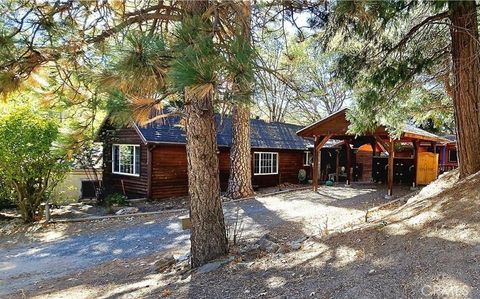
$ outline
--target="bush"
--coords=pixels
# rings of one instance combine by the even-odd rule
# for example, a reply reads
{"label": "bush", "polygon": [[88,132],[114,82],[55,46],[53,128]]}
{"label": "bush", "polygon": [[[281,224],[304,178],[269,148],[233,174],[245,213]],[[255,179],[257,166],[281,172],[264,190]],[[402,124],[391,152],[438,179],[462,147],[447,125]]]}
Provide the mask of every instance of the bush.
{"label": "bush", "polygon": [[104,200],[104,204],[107,209],[107,213],[112,214],[113,214],[114,210],[113,209],[113,205],[123,206],[127,205],[127,198],[125,195],[118,193],[114,193],[107,195]]}
{"label": "bush", "polygon": [[0,209],[8,208],[12,208],[15,207],[14,198],[15,194],[13,189],[6,186],[0,179]]}
{"label": "bush", "polygon": [[128,201],[126,200],[128,199],[125,195],[118,193],[112,193],[114,194],[109,194],[105,199],[107,206],[112,206],[116,204],[117,205],[122,206],[127,205]]}
{"label": "bush", "polygon": [[58,126],[53,120],[43,117],[30,109],[21,108],[0,117],[0,171],[3,183],[8,195],[8,190],[14,190],[14,201],[25,223],[35,221],[39,217],[41,203],[46,201],[53,188],[63,177],[68,168],[59,151],[55,149],[54,145],[59,135]]}

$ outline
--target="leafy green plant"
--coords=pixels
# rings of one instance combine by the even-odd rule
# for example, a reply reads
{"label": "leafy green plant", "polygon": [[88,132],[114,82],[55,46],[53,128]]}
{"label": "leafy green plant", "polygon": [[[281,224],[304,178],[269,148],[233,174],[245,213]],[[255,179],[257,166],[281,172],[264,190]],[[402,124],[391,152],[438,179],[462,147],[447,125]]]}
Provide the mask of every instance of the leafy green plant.
{"label": "leafy green plant", "polygon": [[43,117],[38,113],[26,108],[19,108],[0,117],[0,173],[2,173],[2,181],[7,190],[14,190],[14,201],[25,223],[31,222],[38,218],[41,203],[47,201],[50,193],[57,183],[62,180],[68,168],[68,164],[64,160],[59,150],[54,145],[59,135],[58,125],[51,119]]}
{"label": "leafy green plant", "polygon": [[127,198],[125,195],[118,193],[111,193],[113,194],[109,194],[105,199],[106,205],[110,207],[114,205],[117,205],[122,206],[127,205]]}

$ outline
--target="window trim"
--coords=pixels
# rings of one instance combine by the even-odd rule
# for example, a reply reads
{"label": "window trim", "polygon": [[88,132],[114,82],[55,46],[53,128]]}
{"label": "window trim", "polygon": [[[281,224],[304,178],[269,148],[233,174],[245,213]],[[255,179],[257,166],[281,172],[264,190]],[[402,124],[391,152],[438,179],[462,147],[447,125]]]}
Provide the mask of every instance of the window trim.
{"label": "window trim", "polygon": [[[253,155],[253,164],[254,162],[253,169],[253,175],[255,176],[274,175],[278,175],[279,171],[279,153],[277,152],[265,152],[261,151],[263,152],[254,152]],[[276,172],[268,173],[255,173],[255,154],[259,154],[259,157],[261,157],[261,154],[272,154],[276,155]],[[259,170],[261,169],[261,165],[259,165]],[[261,159],[260,160],[261,162]]]}
{"label": "window trim", "polygon": [[[111,153],[112,157],[111,172],[112,174],[123,175],[127,176],[140,177],[141,161],[141,156],[140,159],[139,172],[138,174],[134,173],[125,173],[120,171],[120,155],[119,158],[119,171],[115,171],[114,168],[115,170],[114,162],[115,164],[114,149],[112,149],[116,146],[133,146],[134,148],[138,148],[139,152],[139,155],[141,155],[141,148],[140,144],[122,144],[116,143],[111,146],[112,151]],[[133,161],[133,168],[135,172],[136,158],[136,151],[137,149],[134,150]]]}
{"label": "window trim", "polygon": [[[313,153],[309,151],[304,151],[304,157],[303,166],[311,166],[311,165],[313,162]],[[312,162],[306,164],[305,161],[311,160]],[[311,159],[306,159],[309,158]]]}
{"label": "window trim", "polygon": [[[451,163],[458,163],[458,150],[456,149],[449,149],[448,152],[448,162]],[[450,156],[452,151],[455,151],[456,155],[455,153],[456,157],[456,160],[451,160],[450,158],[452,157]]]}

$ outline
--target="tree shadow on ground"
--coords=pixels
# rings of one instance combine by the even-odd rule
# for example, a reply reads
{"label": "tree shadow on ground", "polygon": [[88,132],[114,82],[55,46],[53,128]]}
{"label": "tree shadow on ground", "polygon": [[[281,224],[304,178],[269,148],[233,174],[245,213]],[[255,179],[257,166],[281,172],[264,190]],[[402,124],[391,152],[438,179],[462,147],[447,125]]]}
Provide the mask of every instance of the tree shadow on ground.
{"label": "tree shadow on ground", "polygon": [[[122,263],[129,264],[134,273],[127,275],[114,265],[78,282],[44,282],[52,287],[48,290],[35,290],[27,295],[45,295],[54,290],[59,294],[75,286],[96,287],[100,290],[95,296],[108,296],[115,297],[119,294],[140,295],[138,284],[156,278],[156,284],[143,287],[141,297],[154,298],[167,295],[173,298],[238,298],[275,297],[354,298],[409,298],[432,297],[480,297],[478,287],[480,272],[478,265],[480,258],[480,213],[476,212],[480,199],[478,189],[474,196],[464,190],[448,190],[436,199],[412,204],[400,210],[380,222],[373,223],[367,228],[307,241],[303,250],[284,254],[268,254],[243,267],[239,267],[238,260],[220,270],[204,274],[194,274],[190,276],[162,275],[152,278],[153,272],[151,267],[138,265],[139,260],[127,260]],[[272,219],[281,225],[290,223],[277,215],[271,215]],[[476,188],[477,182],[467,188]],[[109,292],[101,291],[108,286]],[[124,290],[125,286],[130,286],[130,290]]]}

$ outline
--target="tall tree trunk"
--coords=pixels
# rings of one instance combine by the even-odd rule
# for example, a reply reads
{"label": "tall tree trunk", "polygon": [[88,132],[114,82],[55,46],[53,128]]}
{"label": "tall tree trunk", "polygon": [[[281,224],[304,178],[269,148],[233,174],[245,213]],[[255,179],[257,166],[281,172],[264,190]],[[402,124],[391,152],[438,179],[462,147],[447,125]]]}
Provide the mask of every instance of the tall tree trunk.
{"label": "tall tree trunk", "polygon": [[250,109],[249,104],[238,104],[233,107],[232,132],[232,146],[230,150],[230,172],[228,185],[227,196],[231,198],[240,198],[250,196],[254,194],[251,177],[252,173],[251,166],[251,153],[250,130]]}
{"label": "tall tree trunk", "polygon": [[186,105],[186,133],[187,141],[186,145],[188,166],[189,192],[190,196],[190,215],[192,227],[191,232],[191,242],[192,266],[196,267],[225,254],[228,249],[222,205],[220,195],[219,167],[212,95],[206,96],[205,98],[189,97],[186,91],[186,98],[188,105]]}
{"label": "tall tree trunk", "polygon": [[459,162],[460,176],[464,177],[480,171],[480,147],[478,143],[480,139],[480,115],[479,111],[480,95],[479,89],[480,79],[479,75],[480,71],[479,58],[480,52],[478,27],[476,5],[475,1],[452,1],[449,1],[450,18],[452,24],[450,30],[452,42],[452,52],[454,79],[454,86],[453,99],[454,103],[457,139],[457,144],[459,156]]}
{"label": "tall tree trunk", "polygon": [[[240,198],[250,196],[254,194],[251,177],[252,173],[251,168],[251,153],[250,130],[250,86],[239,86],[238,90],[245,94],[246,99],[241,103],[235,104],[232,112],[233,116],[232,123],[232,146],[230,150],[230,172],[227,192],[227,196],[231,198]],[[251,9],[249,1],[244,1],[238,4],[241,5],[241,14],[238,22],[242,24],[241,31],[244,36],[250,36],[250,11]],[[249,39],[245,39],[245,42],[250,42]]]}
{"label": "tall tree trunk", "polygon": [[[222,204],[220,196],[219,164],[217,151],[216,131],[214,117],[213,90],[203,98],[185,88],[186,142],[190,204],[190,217],[192,226],[191,233],[191,262],[193,267],[198,267],[213,259],[226,254],[228,250],[228,244],[226,234]],[[187,13],[191,15],[201,15],[208,7],[208,1],[191,0],[182,3]]]}

